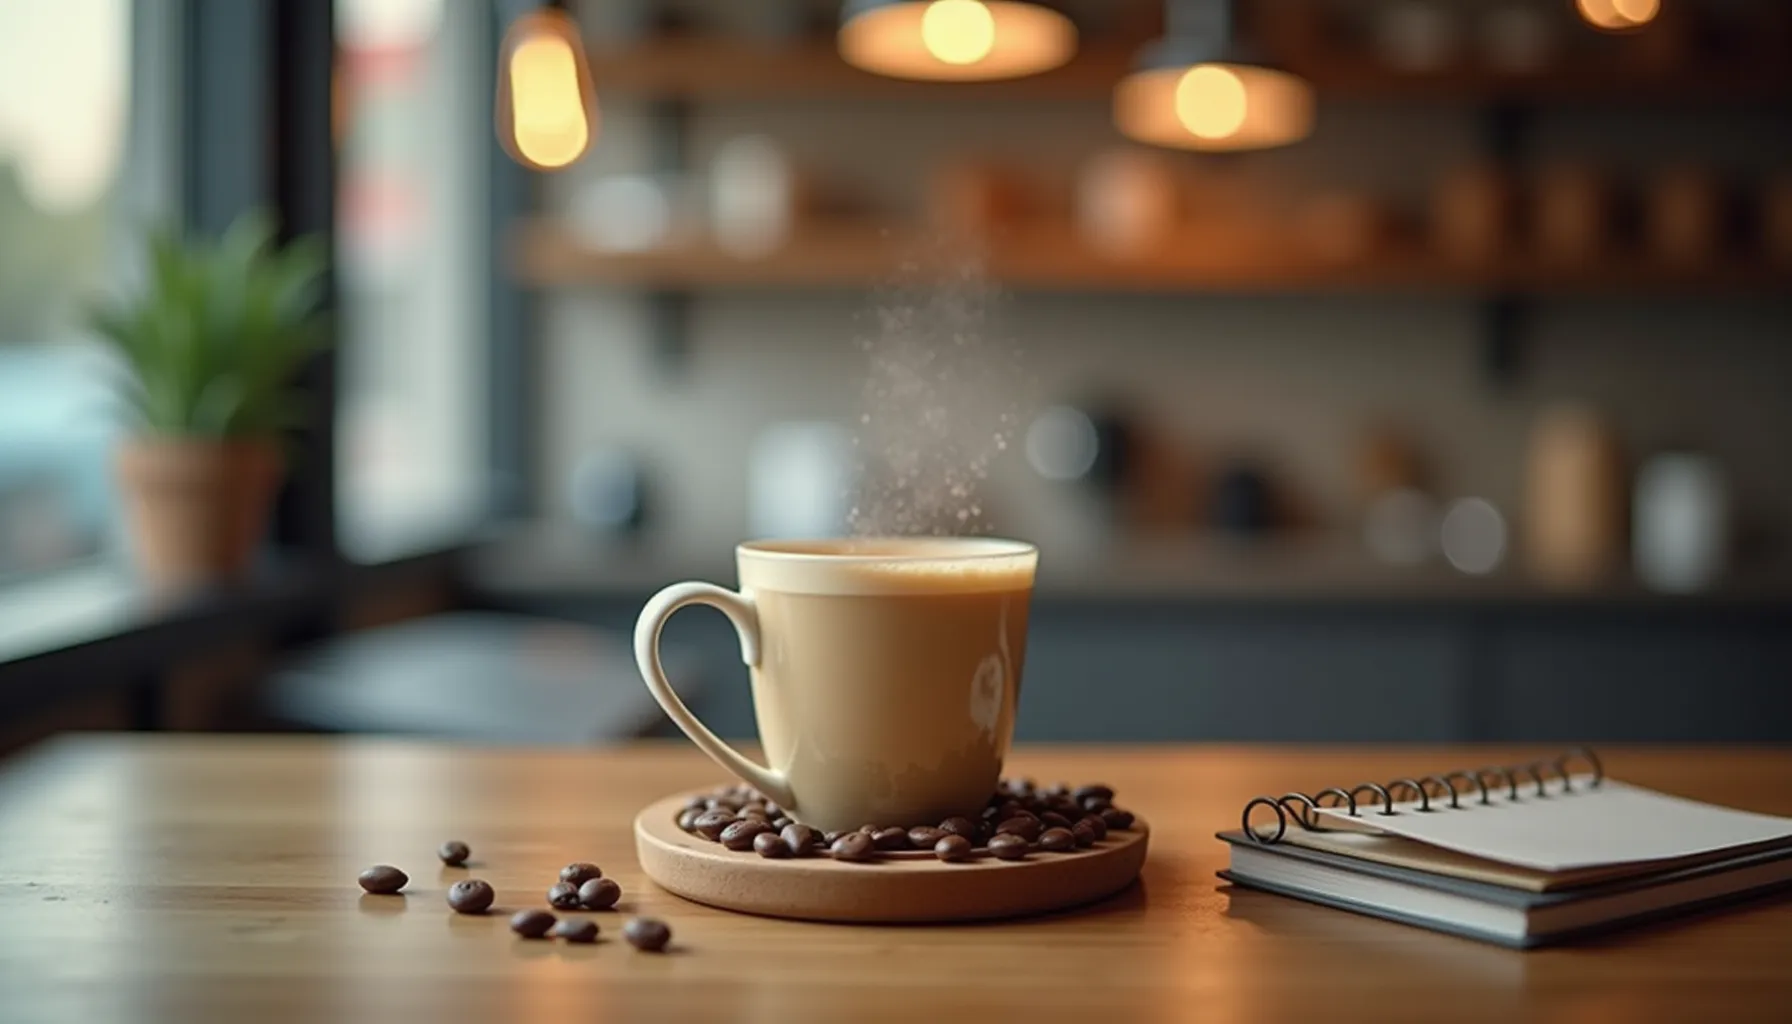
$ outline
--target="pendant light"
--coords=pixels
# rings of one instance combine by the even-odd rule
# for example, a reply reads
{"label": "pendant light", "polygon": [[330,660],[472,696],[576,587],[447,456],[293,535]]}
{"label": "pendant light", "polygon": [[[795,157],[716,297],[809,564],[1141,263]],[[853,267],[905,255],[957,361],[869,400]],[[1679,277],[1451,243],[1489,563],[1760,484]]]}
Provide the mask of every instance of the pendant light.
{"label": "pendant light", "polygon": [[1141,53],[1136,69],[1115,87],[1114,118],[1122,133],[1138,141],[1161,146],[1200,150],[1237,150],[1267,148],[1297,142],[1310,133],[1315,115],[1311,85],[1296,75],[1246,60],[1233,37],[1230,0],[1170,0],[1166,5],[1166,36]]}
{"label": "pendant light", "polygon": [[837,42],[842,57],[851,65],[889,77],[920,80],[967,81],[1012,78],[1039,73],[1064,64],[1076,53],[1077,30],[1066,15],[1038,3],[1016,0],[846,0]]}
{"label": "pendant light", "polygon": [[535,170],[552,171],[570,166],[587,151],[597,132],[597,107],[587,60],[577,24],[561,10],[544,8],[522,14],[510,24],[500,47],[495,118],[498,137],[506,152],[516,161]]}
{"label": "pendant light", "polygon": [[1576,0],[1576,8],[1583,20],[1594,27],[1609,32],[1624,32],[1636,30],[1648,24],[1660,14],[1661,0]]}

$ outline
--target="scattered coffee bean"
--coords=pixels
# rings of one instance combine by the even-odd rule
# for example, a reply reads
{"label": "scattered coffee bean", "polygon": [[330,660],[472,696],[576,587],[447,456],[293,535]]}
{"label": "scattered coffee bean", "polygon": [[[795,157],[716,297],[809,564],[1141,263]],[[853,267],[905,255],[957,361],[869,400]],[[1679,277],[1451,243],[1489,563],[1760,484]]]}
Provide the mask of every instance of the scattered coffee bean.
{"label": "scattered coffee bean", "polygon": [[464,914],[482,914],[490,908],[496,898],[491,884],[479,879],[467,879],[455,883],[448,889],[446,897],[447,903],[455,911]]}
{"label": "scattered coffee bean", "polygon": [[947,833],[938,828],[930,826],[917,826],[908,830],[907,836],[910,847],[920,850],[931,850]]}
{"label": "scattered coffee bean", "polygon": [[1095,832],[1086,822],[1080,821],[1072,827],[1071,832],[1076,844],[1080,848],[1087,848],[1093,846],[1097,839]]}
{"label": "scattered coffee bean", "polygon": [[1096,842],[1106,838],[1108,829],[1102,818],[1096,815],[1089,815],[1079,820],[1079,824],[1085,824],[1093,831]]}
{"label": "scattered coffee bean", "polygon": [[442,844],[438,851],[438,857],[446,865],[456,867],[464,866],[470,856],[470,847],[464,842],[453,839]]}
{"label": "scattered coffee bean", "polygon": [[696,819],[705,812],[700,808],[687,808],[680,813],[677,821],[678,827],[682,830],[688,832],[694,832]]}
{"label": "scattered coffee bean", "polygon": [[1070,830],[1059,827],[1054,827],[1046,830],[1039,837],[1038,842],[1041,849],[1053,852],[1064,852],[1074,849],[1076,845],[1075,837]]}
{"label": "scattered coffee bean", "polygon": [[721,834],[725,828],[735,823],[737,819],[732,813],[722,810],[711,810],[699,816],[694,822],[694,827],[698,833],[713,841],[719,840]]}
{"label": "scattered coffee bean", "polygon": [[1129,812],[1122,809],[1111,807],[1101,813],[1100,818],[1109,830],[1125,830],[1130,829],[1134,821],[1134,816]]}
{"label": "scattered coffee bean", "polygon": [[790,823],[780,830],[780,837],[789,845],[794,855],[801,856],[806,854],[819,844],[821,837],[812,827],[798,823]]}
{"label": "scattered coffee bean", "polygon": [[868,824],[859,827],[858,831],[869,836],[874,836],[881,828],[880,826]]}
{"label": "scattered coffee bean", "polygon": [[728,850],[745,851],[751,849],[756,836],[773,831],[768,823],[762,820],[751,818],[742,818],[726,827],[720,834],[719,840]]}
{"label": "scattered coffee bean", "polygon": [[1097,797],[1091,797],[1082,801],[1081,805],[1084,811],[1089,814],[1098,814],[1112,807],[1111,801],[1105,798]]}
{"label": "scattered coffee bean", "polygon": [[935,855],[939,860],[947,862],[956,862],[968,859],[972,854],[973,848],[970,840],[961,835],[945,833],[935,843],[932,848]]}
{"label": "scattered coffee bean", "polygon": [[564,910],[577,909],[582,905],[579,893],[579,887],[567,882],[562,882],[554,885],[547,892],[547,899],[551,906]]}
{"label": "scattered coffee bean", "polygon": [[977,834],[978,828],[977,823],[963,816],[954,816],[946,819],[939,824],[939,829],[943,832],[974,840]]}
{"label": "scattered coffee bean", "polygon": [[1048,828],[1059,828],[1068,830],[1074,823],[1070,818],[1059,812],[1047,810],[1039,815],[1042,825]]}
{"label": "scattered coffee bean", "polygon": [[1051,800],[1067,797],[1071,792],[1071,788],[1067,783],[1059,781],[1044,789],[1038,794],[1042,799]]}
{"label": "scattered coffee bean", "polygon": [[619,899],[621,894],[620,886],[612,879],[604,878],[594,878],[581,885],[578,892],[581,905],[590,910],[601,910],[613,907]]}
{"label": "scattered coffee bean", "polygon": [[1111,787],[1100,784],[1092,784],[1077,787],[1073,790],[1071,795],[1080,804],[1092,798],[1104,799],[1111,802],[1115,794]]}
{"label": "scattered coffee bean", "polygon": [[623,929],[624,938],[636,949],[645,952],[662,952],[671,939],[671,930],[664,922],[651,918],[637,917],[630,920]]}
{"label": "scattered coffee bean", "polygon": [[708,798],[702,795],[693,795],[686,800],[684,808],[688,810],[702,810],[707,809]]}
{"label": "scattered coffee bean", "polygon": [[772,816],[774,820],[779,817],[785,816],[785,811],[777,802],[768,799],[764,801],[764,805],[768,813]]}
{"label": "scattered coffee bean", "polygon": [[1029,844],[1026,839],[1011,833],[1000,833],[990,838],[987,845],[991,854],[1000,859],[1007,860],[1019,860],[1027,856]]}
{"label": "scattered coffee bean", "polygon": [[1040,819],[1029,815],[1009,818],[1000,822],[996,827],[995,832],[997,836],[1006,835],[1014,835],[1026,842],[1037,840],[1043,830]]}
{"label": "scattered coffee bean", "polygon": [[871,837],[874,845],[878,850],[891,851],[905,850],[910,848],[907,830],[899,827],[891,827],[878,830]]}
{"label": "scattered coffee bean", "polygon": [[583,920],[566,919],[561,921],[551,929],[551,936],[572,943],[586,944],[595,942],[600,930],[596,922],[587,919]]}
{"label": "scattered coffee bean", "polygon": [[839,837],[830,847],[833,858],[842,861],[863,861],[871,859],[875,852],[875,847],[870,836],[862,832],[851,832]]}
{"label": "scattered coffee bean", "polygon": [[601,878],[603,874],[601,870],[597,865],[586,862],[576,862],[567,865],[561,869],[559,876],[560,880],[576,887],[580,886],[593,879]]}
{"label": "scattered coffee bean", "polygon": [[783,859],[791,857],[794,851],[790,845],[779,835],[768,831],[760,833],[753,838],[752,845],[753,851],[763,858],[770,859]]}
{"label": "scattered coffee bean", "polygon": [[543,937],[557,923],[554,915],[546,911],[538,909],[525,909],[514,914],[510,920],[510,929],[523,938],[536,939]]}
{"label": "scattered coffee bean", "polygon": [[822,840],[826,846],[830,847],[841,838],[849,834],[849,831],[828,831],[823,833]]}
{"label": "scattered coffee bean", "polygon": [[792,824],[794,824],[793,820],[786,816],[780,816],[773,819],[771,823],[774,829],[781,832]]}
{"label": "scattered coffee bean", "polygon": [[358,884],[368,893],[386,895],[398,893],[408,882],[408,877],[401,869],[388,865],[377,865],[364,870],[358,877]]}

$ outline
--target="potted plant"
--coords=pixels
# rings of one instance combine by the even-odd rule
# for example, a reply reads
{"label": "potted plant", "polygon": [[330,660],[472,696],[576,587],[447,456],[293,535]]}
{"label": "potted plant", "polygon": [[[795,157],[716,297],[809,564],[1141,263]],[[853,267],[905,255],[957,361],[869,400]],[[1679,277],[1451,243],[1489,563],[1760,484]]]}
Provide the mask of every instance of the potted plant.
{"label": "potted plant", "polygon": [[92,324],[120,355],[131,380],[122,390],[137,429],[118,454],[117,469],[128,531],[146,578],[163,587],[203,584],[242,574],[263,535],[282,467],[281,430],[295,422],[294,374],[307,358],[329,343],[328,323],[320,308],[328,254],[320,238],[309,238],[278,247],[271,218],[253,212],[237,219],[216,242],[184,243],[163,233],[150,240],[148,286],[135,298],[93,309]]}

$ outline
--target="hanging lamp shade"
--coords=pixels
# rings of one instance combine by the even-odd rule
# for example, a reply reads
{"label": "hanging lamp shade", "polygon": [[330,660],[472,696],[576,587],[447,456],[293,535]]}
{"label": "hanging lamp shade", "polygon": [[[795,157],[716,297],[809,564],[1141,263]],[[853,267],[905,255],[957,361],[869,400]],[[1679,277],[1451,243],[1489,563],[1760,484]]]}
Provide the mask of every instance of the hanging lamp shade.
{"label": "hanging lamp shade", "polygon": [[1074,24],[1064,14],[1040,4],[1018,0],[846,0],[837,42],[842,57],[856,67],[889,77],[941,81],[971,81],[1023,77],[1062,65],[1075,54],[1078,36]]}
{"label": "hanging lamp shade", "polygon": [[1174,0],[1166,8],[1166,37],[1142,52],[1136,69],[1117,85],[1114,96],[1114,122],[1127,137],[1152,145],[1210,151],[1260,149],[1290,144],[1306,137],[1312,131],[1315,102],[1310,83],[1296,75],[1248,60],[1232,38],[1230,4],[1224,0]]}
{"label": "hanging lamp shade", "polygon": [[577,24],[560,10],[545,8],[520,15],[508,28],[500,47],[495,117],[498,139],[508,154],[519,163],[536,170],[551,171],[568,167],[586,152],[597,134],[598,112],[588,64]]}

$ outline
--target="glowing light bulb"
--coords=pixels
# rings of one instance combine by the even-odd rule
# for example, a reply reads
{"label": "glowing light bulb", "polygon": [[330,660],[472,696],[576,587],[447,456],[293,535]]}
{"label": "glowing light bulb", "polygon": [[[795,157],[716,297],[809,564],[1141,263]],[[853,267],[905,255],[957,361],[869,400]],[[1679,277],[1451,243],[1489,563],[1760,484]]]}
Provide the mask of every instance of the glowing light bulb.
{"label": "glowing light bulb", "polygon": [[1592,26],[1607,31],[1626,31],[1640,27],[1654,20],[1660,12],[1661,0],[1576,0],[1576,8],[1583,19]]}
{"label": "glowing light bulb", "polygon": [[972,65],[986,58],[994,48],[996,31],[993,15],[981,0],[933,0],[924,11],[921,21],[922,42],[927,51],[940,61],[954,65]]}
{"label": "glowing light bulb", "polygon": [[499,135],[507,150],[520,162],[542,171],[568,167],[587,151],[595,130],[596,110],[586,65],[576,26],[560,12],[542,11],[521,18],[508,32],[498,99]]}
{"label": "glowing light bulb", "polygon": [[1202,139],[1215,140],[1228,138],[1238,132],[1245,123],[1248,111],[1247,90],[1238,75],[1227,68],[1211,65],[1200,65],[1186,71],[1178,81],[1175,91],[1175,112],[1178,120],[1190,133]]}

